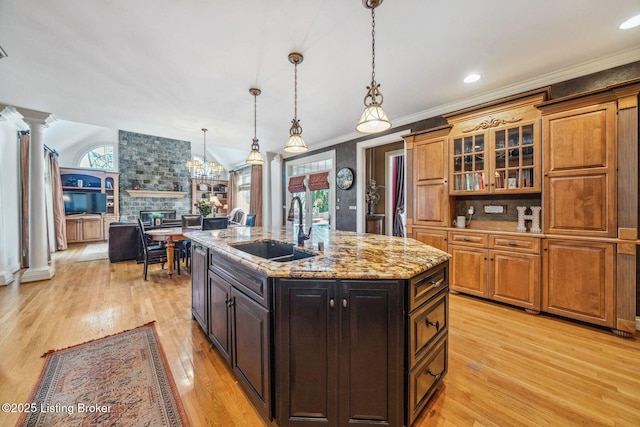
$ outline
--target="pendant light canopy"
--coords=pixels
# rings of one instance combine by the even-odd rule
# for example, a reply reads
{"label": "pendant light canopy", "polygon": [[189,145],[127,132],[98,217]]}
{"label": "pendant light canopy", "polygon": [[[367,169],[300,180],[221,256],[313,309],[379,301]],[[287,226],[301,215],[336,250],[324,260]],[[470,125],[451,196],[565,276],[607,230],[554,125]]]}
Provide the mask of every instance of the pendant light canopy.
{"label": "pendant light canopy", "polygon": [[384,97],[380,91],[380,86],[375,79],[375,8],[382,4],[383,0],[362,0],[364,7],[371,10],[372,22],[372,77],[370,86],[367,87],[367,92],[364,98],[364,102],[365,108],[356,126],[357,131],[363,133],[374,133],[386,130],[391,127],[391,123],[382,107]]}
{"label": "pendant light canopy", "polygon": [[302,137],[302,129],[297,118],[297,67],[303,60],[303,55],[297,52],[293,52],[288,55],[289,61],[294,64],[294,118],[292,121],[292,125],[290,129],[290,135],[285,146],[284,150],[291,153],[301,153],[307,151],[307,147]]}
{"label": "pendant light canopy", "polygon": [[263,157],[260,152],[260,149],[256,135],[257,111],[257,96],[261,94],[261,90],[256,88],[249,89],[250,94],[254,96],[254,136],[253,141],[251,147],[251,151],[246,161],[247,164],[255,165],[259,165],[264,164],[265,161]]}

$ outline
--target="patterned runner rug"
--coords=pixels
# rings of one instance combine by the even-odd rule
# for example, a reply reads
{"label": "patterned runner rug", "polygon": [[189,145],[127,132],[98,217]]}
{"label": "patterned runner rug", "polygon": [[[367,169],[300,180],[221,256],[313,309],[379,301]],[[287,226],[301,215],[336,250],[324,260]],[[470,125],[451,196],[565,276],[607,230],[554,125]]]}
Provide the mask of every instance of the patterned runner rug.
{"label": "patterned runner rug", "polygon": [[45,353],[46,361],[38,384],[30,398],[32,412],[23,414],[17,426],[189,426],[188,421],[167,364],[166,358],[160,346],[153,322],[143,326],[65,349]]}

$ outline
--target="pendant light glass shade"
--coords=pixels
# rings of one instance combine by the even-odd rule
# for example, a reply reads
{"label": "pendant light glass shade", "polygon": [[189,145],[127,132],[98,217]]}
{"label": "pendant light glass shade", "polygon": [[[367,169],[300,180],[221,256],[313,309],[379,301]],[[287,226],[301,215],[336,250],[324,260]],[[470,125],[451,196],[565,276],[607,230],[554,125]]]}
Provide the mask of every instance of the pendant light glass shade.
{"label": "pendant light glass shade", "polygon": [[380,91],[380,84],[376,82],[375,77],[375,8],[379,6],[383,0],[363,0],[363,6],[368,9],[371,9],[372,21],[372,76],[370,86],[367,86],[367,92],[364,98],[364,102],[365,108],[356,126],[357,131],[363,133],[371,133],[382,132],[392,127],[391,123],[382,107],[384,97]]}
{"label": "pendant light glass shade", "polygon": [[254,137],[252,141],[251,150],[247,158],[246,163],[253,165],[260,165],[266,163],[260,151],[258,140],[256,136],[257,112],[257,96],[261,94],[261,90],[256,88],[252,88],[248,91],[254,96]]}
{"label": "pendant light glass shade", "polygon": [[294,64],[294,118],[292,121],[292,125],[290,129],[290,136],[287,141],[284,148],[285,151],[291,153],[300,153],[305,152],[308,150],[307,146],[302,137],[302,129],[297,118],[297,65],[303,61],[303,57],[302,54],[295,52],[291,52],[288,57],[289,61]]}

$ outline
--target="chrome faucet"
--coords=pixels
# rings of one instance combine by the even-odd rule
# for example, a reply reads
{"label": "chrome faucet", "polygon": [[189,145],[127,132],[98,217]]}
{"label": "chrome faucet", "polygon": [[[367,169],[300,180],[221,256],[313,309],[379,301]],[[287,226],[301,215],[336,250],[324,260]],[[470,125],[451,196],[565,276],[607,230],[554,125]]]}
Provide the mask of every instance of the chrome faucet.
{"label": "chrome faucet", "polygon": [[299,210],[299,221],[298,242],[298,246],[304,246],[304,241],[310,239],[311,235],[311,226],[309,229],[308,234],[304,234],[303,215],[302,202],[299,196],[294,196],[291,201],[290,209],[289,210],[287,220],[290,221],[294,221],[295,212],[294,211],[294,202],[297,201]]}

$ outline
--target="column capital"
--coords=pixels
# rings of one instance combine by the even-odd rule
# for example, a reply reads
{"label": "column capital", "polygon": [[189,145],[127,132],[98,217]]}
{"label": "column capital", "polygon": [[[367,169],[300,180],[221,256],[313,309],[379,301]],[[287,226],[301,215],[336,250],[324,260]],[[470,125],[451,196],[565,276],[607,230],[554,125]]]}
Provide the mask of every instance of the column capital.
{"label": "column capital", "polygon": [[271,152],[267,152],[266,154],[267,156],[267,160],[270,162],[274,161],[282,163],[282,155],[278,153]]}
{"label": "column capital", "polygon": [[51,113],[28,109],[21,108],[17,108],[17,111],[22,115],[25,122],[30,125],[41,125],[45,127],[57,120],[53,114]]}

